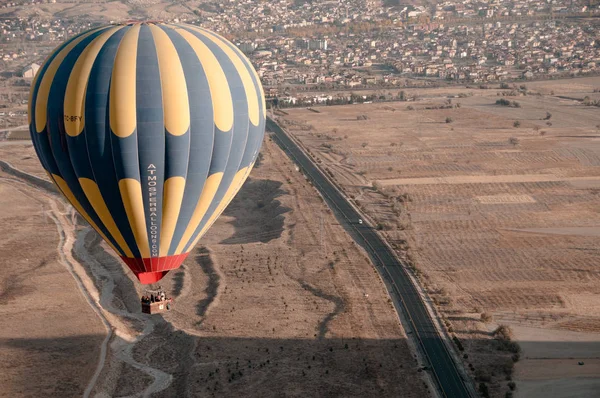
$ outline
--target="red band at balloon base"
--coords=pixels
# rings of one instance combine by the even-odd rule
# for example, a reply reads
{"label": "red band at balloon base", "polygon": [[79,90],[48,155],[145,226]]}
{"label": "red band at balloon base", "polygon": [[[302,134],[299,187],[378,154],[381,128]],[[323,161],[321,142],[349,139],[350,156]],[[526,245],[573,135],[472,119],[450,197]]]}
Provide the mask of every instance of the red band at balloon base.
{"label": "red band at balloon base", "polygon": [[141,284],[152,284],[157,282],[163,278],[169,271],[162,271],[158,272],[149,272],[137,273],[136,276],[139,280]]}
{"label": "red band at balloon base", "polygon": [[190,253],[183,253],[183,254],[168,256],[148,258],[138,258],[120,257],[136,276],[142,284],[152,284],[157,282],[163,278],[169,271],[178,268],[188,255]]}

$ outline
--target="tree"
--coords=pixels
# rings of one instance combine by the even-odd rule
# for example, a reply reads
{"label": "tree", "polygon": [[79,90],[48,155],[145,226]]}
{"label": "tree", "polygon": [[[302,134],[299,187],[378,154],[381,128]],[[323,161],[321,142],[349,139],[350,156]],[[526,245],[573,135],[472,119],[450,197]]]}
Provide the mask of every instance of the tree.
{"label": "tree", "polygon": [[489,314],[485,312],[481,314],[480,318],[482,322],[487,323],[491,322],[492,320],[492,316]]}
{"label": "tree", "polygon": [[489,398],[489,389],[487,385],[488,384],[482,383],[479,384],[479,391],[482,397],[487,398]]}
{"label": "tree", "polygon": [[511,341],[513,337],[513,332],[510,326],[504,325],[500,325],[494,330],[493,335],[496,339],[504,341]]}

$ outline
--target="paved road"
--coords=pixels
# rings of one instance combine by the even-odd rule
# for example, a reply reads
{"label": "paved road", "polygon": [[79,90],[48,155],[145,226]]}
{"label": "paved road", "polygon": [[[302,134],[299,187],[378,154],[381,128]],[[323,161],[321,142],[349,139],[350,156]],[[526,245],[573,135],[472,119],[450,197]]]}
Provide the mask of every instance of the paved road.
{"label": "paved road", "polygon": [[405,317],[409,322],[425,356],[431,367],[433,375],[443,396],[451,398],[473,397],[462,379],[448,350],[441,338],[417,290],[404,268],[391,250],[373,228],[365,221],[360,225],[357,220],[362,217],[357,211],[313,163],[301,148],[272,120],[267,119],[267,129],[273,132],[279,143],[294,162],[300,166],[303,171],[325,198],[342,224],[344,224],[358,244],[365,248],[382,274],[393,288],[390,294],[395,295],[399,300]]}

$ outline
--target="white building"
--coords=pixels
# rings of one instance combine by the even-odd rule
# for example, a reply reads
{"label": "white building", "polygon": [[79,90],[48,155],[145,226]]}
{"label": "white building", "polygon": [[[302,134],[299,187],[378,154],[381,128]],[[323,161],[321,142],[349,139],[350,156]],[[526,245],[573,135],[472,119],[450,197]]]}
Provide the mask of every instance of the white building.
{"label": "white building", "polygon": [[35,76],[38,71],[40,67],[41,66],[35,63],[32,63],[31,65],[26,68],[23,72],[23,78],[27,78],[31,79]]}

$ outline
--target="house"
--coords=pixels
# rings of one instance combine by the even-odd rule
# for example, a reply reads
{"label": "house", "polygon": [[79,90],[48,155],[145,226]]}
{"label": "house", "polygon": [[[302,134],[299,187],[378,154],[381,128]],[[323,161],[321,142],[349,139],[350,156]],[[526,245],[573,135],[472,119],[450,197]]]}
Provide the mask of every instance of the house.
{"label": "house", "polygon": [[23,78],[29,79],[33,79],[36,74],[40,68],[40,65],[36,64],[37,63],[32,63],[31,65],[26,68],[23,72]]}

